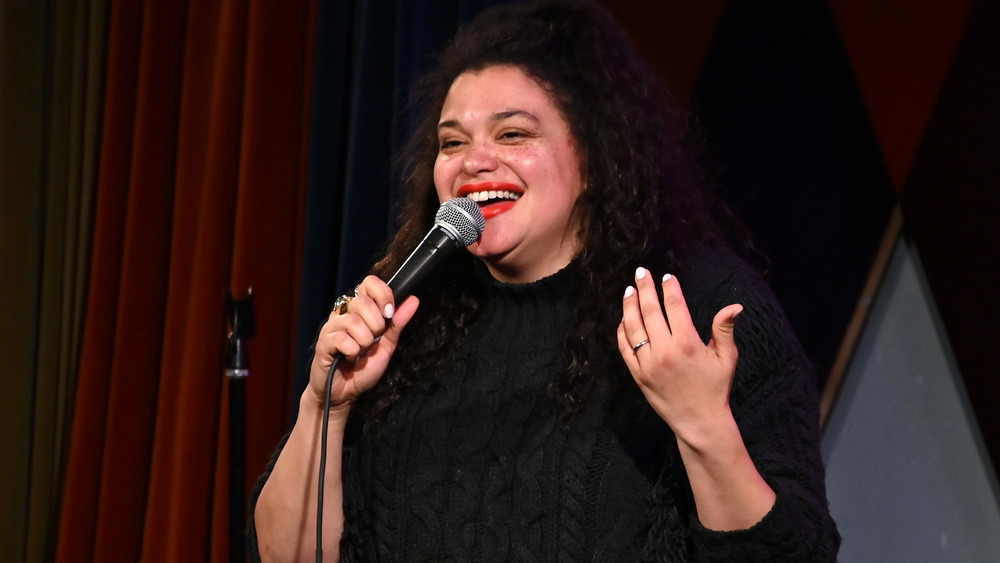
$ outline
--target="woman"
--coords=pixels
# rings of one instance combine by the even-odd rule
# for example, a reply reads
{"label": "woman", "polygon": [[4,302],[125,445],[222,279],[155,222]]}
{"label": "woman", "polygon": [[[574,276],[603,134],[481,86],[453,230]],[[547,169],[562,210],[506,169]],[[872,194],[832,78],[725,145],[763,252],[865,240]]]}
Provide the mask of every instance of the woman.
{"label": "woman", "polygon": [[[613,20],[597,6],[572,1],[490,8],[459,34],[424,83],[418,103],[425,113],[406,151],[403,181],[410,198],[402,227],[383,259],[318,334],[309,385],[301,397],[298,420],[259,484],[250,519],[263,561],[313,558],[320,436],[327,370],[336,354],[344,355],[332,383],[323,527],[325,556],[350,560],[757,560],[835,560],[839,537],[826,507],[812,373],[762,278],[725,247],[712,207],[702,202],[693,160],[683,147],[683,122]],[[425,233],[440,202],[466,196],[478,201],[488,222],[480,240],[429,279],[417,296],[397,304],[385,282]]]}

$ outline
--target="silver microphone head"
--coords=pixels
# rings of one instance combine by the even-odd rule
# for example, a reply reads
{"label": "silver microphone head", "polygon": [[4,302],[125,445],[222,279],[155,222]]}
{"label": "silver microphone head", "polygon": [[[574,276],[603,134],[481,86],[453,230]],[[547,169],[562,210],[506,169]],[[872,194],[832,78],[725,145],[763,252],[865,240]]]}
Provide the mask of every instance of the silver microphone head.
{"label": "silver microphone head", "polygon": [[453,235],[453,238],[464,246],[468,246],[477,241],[485,227],[485,219],[477,203],[466,197],[458,197],[447,201],[439,207],[435,219],[435,225],[439,225]]}

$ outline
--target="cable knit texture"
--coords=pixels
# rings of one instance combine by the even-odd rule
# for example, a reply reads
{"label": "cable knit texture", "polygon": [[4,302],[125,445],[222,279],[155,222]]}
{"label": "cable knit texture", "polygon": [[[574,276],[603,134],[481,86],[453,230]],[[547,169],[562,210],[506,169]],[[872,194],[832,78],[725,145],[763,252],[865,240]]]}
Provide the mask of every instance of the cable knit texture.
{"label": "cable knit texture", "polygon": [[[746,310],[737,320],[736,335],[740,356],[730,402],[748,449],[758,469],[777,494],[776,505],[758,524],[744,531],[714,532],[700,526],[673,434],[642,402],[640,393],[613,399],[629,406],[630,417],[615,416],[596,386],[585,410],[564,424],[547,388],[558,376],[563,343],[572,319],[573,290],[576,280],[572,267],[532,284],[512,285],[485,280],[487,300],[466,341],[458,349],[452,372],[427,392],[412,392],[400,400],[371,432],[361,435],[356,425],[344,449],[345,532],[340,546],[344,561],[834,561],[840,540],[826,506],[813,374],[764,281],[741,261],[728,254],[715,253],[692,260],[677,274],[700,335],[708,341],[713,315],[726,304],[741,302]],[[606,362],[611,377],[630,377],[619,357]],[[266,471],[254,489],[257,494],[268,476]]]}

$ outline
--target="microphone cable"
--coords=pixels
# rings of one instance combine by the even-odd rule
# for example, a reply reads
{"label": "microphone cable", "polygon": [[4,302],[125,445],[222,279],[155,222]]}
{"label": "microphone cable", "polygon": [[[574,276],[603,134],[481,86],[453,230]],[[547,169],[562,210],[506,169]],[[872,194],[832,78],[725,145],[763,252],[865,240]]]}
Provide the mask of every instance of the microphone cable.
{"label": "microphone cable", "polygon": [[323,519],[323,509],[328,437],[328,427],[331,404],[330,392],[336,368],[343,356],[340,354],[336,354],[328,372],[324,394],[323,425],[321,432],[321,446],[318,484],[316,526],[316,563],[322,563],[323,559],[322,551]]}

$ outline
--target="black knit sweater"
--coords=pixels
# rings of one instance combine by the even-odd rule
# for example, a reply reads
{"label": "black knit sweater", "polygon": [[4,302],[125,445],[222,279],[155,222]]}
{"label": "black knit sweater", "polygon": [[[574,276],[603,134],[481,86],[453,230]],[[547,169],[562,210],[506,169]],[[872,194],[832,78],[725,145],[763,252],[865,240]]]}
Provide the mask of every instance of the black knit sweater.
{"label": "black knit sweater", "polygon": [[[745,309],[735,328],[740,356],[731,398],[732,409],[754,463],[778,495],[774,509],[749,531],[713,532],[699,526],[686,476],[670,429],[644,403],[635,386],[611,399],[595,386],[584,411],[565,423],[547,389],[558,373],[563,344],[572,319],[572,301],[576,279],[572,266],[546,279],[522,286],[485,281],[487,298],[465,342],[458,348],[452,372],[427,392],[409,392],[376,426],[346,442],[344,464],[345,531],[341,544],[342,561],[687,561],[833,561],[840,540],[827,509],[818,446],[817,416],[813,376],[779,308],[762,280],[741,262],[725,254],[695,261],[678,275],[697,328],[707,342],[714,313],[729,303],[741,302]],[[631,378],[620,358],[611,358],[605,369],[612,378]]]}

